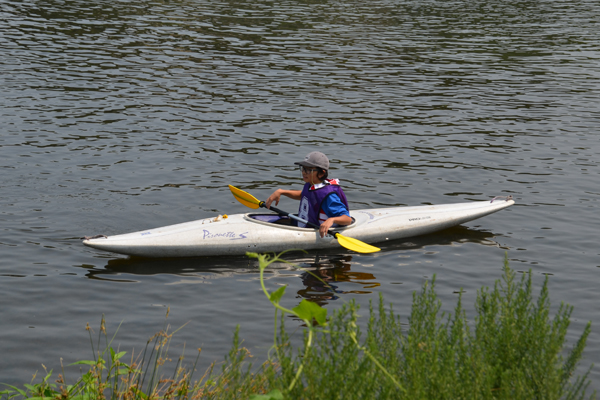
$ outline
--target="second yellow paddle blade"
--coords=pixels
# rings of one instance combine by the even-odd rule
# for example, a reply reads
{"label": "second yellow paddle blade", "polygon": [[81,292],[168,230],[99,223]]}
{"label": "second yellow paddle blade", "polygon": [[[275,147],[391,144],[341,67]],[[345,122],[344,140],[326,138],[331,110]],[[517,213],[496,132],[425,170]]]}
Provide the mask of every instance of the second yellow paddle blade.
{"label": "second yellow paddle blade", "polygon": [[250,194],[235,187],[231,185],[229,185],[230,190],[236,199],[241,203],[250,208],[254,209],[258,209],[260,206],[260,201]]}
{"label": "second yellow paddle blade", "polygon": [[357,252],[364,253],[371,253],[376,252],[381,250],[380,248],[373,246],[356,239],[350,237],[346,237],[338,233],[336,237],[338,240],[339,244],[346,248]]}

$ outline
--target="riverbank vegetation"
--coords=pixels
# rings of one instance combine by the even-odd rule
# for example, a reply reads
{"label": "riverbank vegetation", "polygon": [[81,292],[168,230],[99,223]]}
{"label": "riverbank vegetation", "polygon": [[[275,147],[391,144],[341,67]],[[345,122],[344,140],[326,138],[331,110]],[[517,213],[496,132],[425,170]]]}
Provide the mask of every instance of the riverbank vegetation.
{"label": "riverbank vegetation", "polygon": [[[240,346],[239,331],[235,331],[232,349],[219,369],[215,364],[201,376],[194,377],[195,363],[186,368],[181,356],[172,372],[163,371],[174,332],[166,328],[150,339],[143,357],[126,362],[127,352],[116,352],[102,322],[97,340],[91,337],[94,359],[77,362],[86,369],[75,382],[67,382],[64,370],[58,374],[46,371],[43,376],[22,387],[6,386],[0,392],[1,400],[40,399],[47,398],[80,400],[105,399],[141,400],[160,399],[396,399],[434,398],[439,399],[586,399],[589,370],[581,376],[574,376],[592,327],[588,323],[578,340],[567,348],[566,337],[573,308],[562,303],[555,315],[550,316],[547,278],[535,300],[531,272],[523,274],[519,279],[505,258],[503,275],[492,288],[484,287],[477,292],[474,320],[468,320],[460,296],[453,313],[444,314],[435,291],[435,279],[424,284],[421,291],[413,294],[412,310],[406,324],[401,324],[400,319],[380,296],[378,304],[370,307],[368,321],[359,324],[358,306],[353,300],[331,315],[317,304],[304,300],[295,308],[287,309],[280,304],[286,287],[269,293],[262,274],[269,264],[282,259],[265,255],[248,254],[259,259],[262,289],[275,309],[273,349],[268,359],[260,366],[251,365],[249,350]],[[304,321],[304,339],[301,348],[293,349],[284,324],[286,314]]]}

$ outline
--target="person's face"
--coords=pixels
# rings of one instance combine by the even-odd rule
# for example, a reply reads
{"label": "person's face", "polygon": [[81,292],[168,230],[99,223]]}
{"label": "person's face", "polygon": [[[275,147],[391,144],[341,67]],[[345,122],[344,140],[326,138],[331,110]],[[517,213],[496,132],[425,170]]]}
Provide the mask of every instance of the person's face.
{"label": "person's face", "polygon": [[320,182],[320,180],[318,177],[318,169],[314,167],[310,167],[300,166],[301,174],[302,172],[302,177],[304,182],[314,184]]}

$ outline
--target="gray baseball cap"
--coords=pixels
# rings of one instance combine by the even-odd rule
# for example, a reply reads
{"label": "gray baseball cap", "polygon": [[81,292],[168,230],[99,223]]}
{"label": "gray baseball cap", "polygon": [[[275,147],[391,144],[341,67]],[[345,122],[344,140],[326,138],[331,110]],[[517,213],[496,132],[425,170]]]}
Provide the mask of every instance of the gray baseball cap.
{"label": "gray baseball cap", "polygon": [[303,161],[293,163],[295,164],[308,167],[317,167],[325,170],[329,170],[329,161],[326,155],[320,152],[316,151],[310,153],[305,157]]}

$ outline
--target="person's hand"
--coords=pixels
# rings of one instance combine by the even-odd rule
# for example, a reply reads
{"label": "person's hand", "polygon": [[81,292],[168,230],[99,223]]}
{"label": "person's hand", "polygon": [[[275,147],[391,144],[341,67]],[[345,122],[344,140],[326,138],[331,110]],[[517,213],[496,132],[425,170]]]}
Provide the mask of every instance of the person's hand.
{"label": "person's hand", "polygon": [[277,206],[280,200],[281,194],[281,189],[277,189],[274,193],[270,195],[268,199],[265,201],[265,205],[267,209],[270,209],[270,206],[272,202],[275,202],[276,207]]}
{"label": "person's hand", "polygon": [[319,228],[319,232],[322,239],[325,235],[326,235],[328,230],[331,228],[334,223],[334,219],[333,218],[329,218],[321,224]]}

